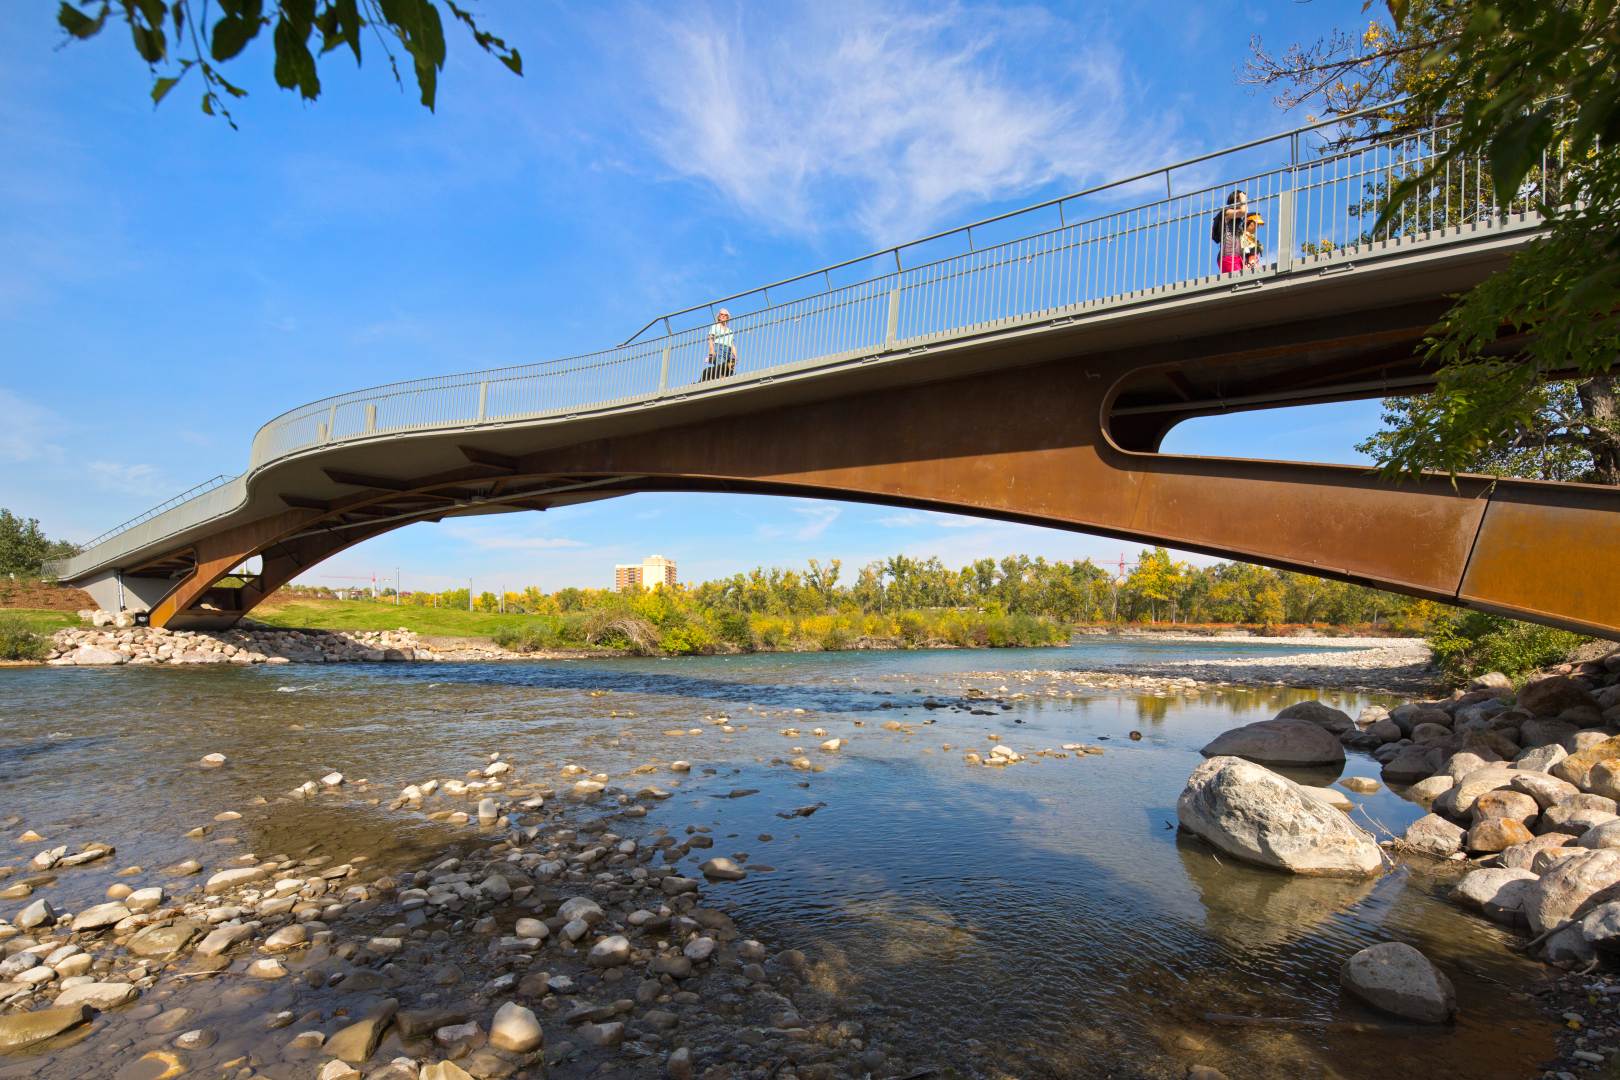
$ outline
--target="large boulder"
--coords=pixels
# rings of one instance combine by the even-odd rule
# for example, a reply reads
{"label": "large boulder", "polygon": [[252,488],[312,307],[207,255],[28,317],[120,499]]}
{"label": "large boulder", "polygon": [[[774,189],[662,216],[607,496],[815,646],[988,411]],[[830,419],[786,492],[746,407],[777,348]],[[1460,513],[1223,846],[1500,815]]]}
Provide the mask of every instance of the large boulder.
{"label": "large boulder", "polygon": [[1574,840],[1575,845],[1589,849],[1620,848],[1620,817],[1589,829]]}
{"label": "large boulder", "polygon": [[1470,751],[1461,751],[1448,756],[1437,771],[1459,782],[1466,776],[1490,765],[1499,763],[1498,757],[1492,753],[1484,755]]}
{"label": "large boulder", "polygon": [[1574,785],[1543,772],[1524,770],[1515,765],[1514,770],[1517,774],[1511,784],[1511,790],[1529,795],[1537,804],[1540,809],[1544,810],[1581,793]]}
{"label": "large boulder", "polygon": [[1383,766],[1381,775],[1386,782],[1397,784],[1416,782],[1427,778],[1436,773],[1441,762],[1441,752],[1438,747],[1409,745],[1400,748]]}
{"label": "large boulder", "polygon": [[1420,818],[1408,827],[1403,839],[1406,846],[1429,855],[1445,858],[1461,851],[1466,833],[1461,827],[1432,812]]}
{"label": "large boulder", "polygon": [[1435,800],[1434,811],[1459,820],[1469,817],[1476,799],[1490,791],[1510,788],[1514,778],[1520,774],[1509,767],[1499,764],[1474,770],[1463,777],[1453,786]]}
{"label": "large boulder", "polygon": [[1583,907],[1596,897],[1602,902],[1612,898],[1600,895],[1620,881],[1620,850],[1614,849],[1582,850],[1559,860],[1548,869],[1526,895],[1524,910],[1532,931],[1539,935],[1580,914]]}
{"label": "large boulder", "polygon": [[55,1037],[89,1020],[92,1014],[90,1006],[80,1005],[54,1007],[25,1012],[16,1012],[0,1017],[0,1052],[19,1050]]}
{"label": "large boulder", "polygon": [[1495,921],[1510,925],[1523,920],[1523,906],[1527,891],[1537,879],[1537,875],[1525,869],[1513,868],[1490,868],[1472,871],[1465,876],[1452,891],[1452,898],[1465,907],[1484,914]]}
{"label": "large boulder", "polygon": [[1532,840],[1533,836],[1529,830],[1522,822],[1509,818],[1488,818],[1476,822],[1469,830],[1466,843],[1469,852],[1476,854],[1499,852],[1509,847]]}
{"label": "large boulder", "polygon": [[1501,672],[1492,671],[1472,678],[1466,688],[1470,691],[1486,691],[1507,694],[1511,694],[1513,690],[1513,684],[1510,678]]}
{"label": "large boulder", "polygon": [[1548,771],[1553,775],[1584,789],[1589,785],[1591,771],[1600,763],[1620,758],[1620,735],[1604,739],[1570,754],[1550,767]]}
{"label": "large boulder", "polygon": [[1363,949],[1349,958],[1341,968],[1341,984],[1352,993],[1377,1009],[1408,1019],[1426,1023],[1446,1023],[1453,1019],[1458,1008],[1452,983],[1417,949],[1400,942],[1387,942]]}
{"label": "large boulder", "polygon": [[1423,723],[1415,726],[1410,734],[1413,743],[1424,746],[1441,744],[1452,738],[1453,734],[1451,729],[1441,725],[1430,723]]}
{"label": "large boulder", "polygon": [[1501,854],[1501,867],[1513,869],[1533,870],[1536,855],[1541,851],[1550,848],[1562,848],[1573,843],[1574,838],[1564,833],[1551,833],[1535,836],[1530,840],[1505,849]]}
{"label": "large boulder", "polygon": [[1293,719],[1303,720],[1315,724],[1336,735],[1355,727],[1354,722],[1347,713],[1314,700],[1297,702],[1280,711],[1274,718],[1278,720]]}
{"label": "large boulder", "polygon": [[1569,722],[1547,717],[1536,717],[1524,721],[1520,726],[1520,740],[1524,746],[1533,748],[1549,745],[1561,745],[1563,741],[1573,735],[1580,728]]}
{"label": "large boulder", "polygon": [[1589,808],[1570,800],[1549,808],[1540,817],[1537,827],[1538,833],[1559,832],[1578,837],[1590,829],[1617,819],[1617,815],[1611,812]]}
{"label": "large boulder", "polygon": [[1475,822],[1493,818],[1509,818],[1528,825],[1536,818],[1540,811],[1539,803],[1530,795],[1518,790],[1498,789],[1483,793],[1473,802],[1472,813]]}
{"label": "large boulder", "polygon": [[1201,752],[1207,757],[1234,756],[1266,764],[1301,766],[1331,765],[1341,767],[1345,760],[1344,750],[1337,738],[1323,728],[1306,720],[1294,718],[1279,718],[1253,723],[1227,731],[1205,746]]}
{"label": "large boulder", "polygon": [[1260,766],[1236,757],[1214,757],[1194,769],[1176,807],[1181,826],[1235,858],[1296,874],[1357,877],[1377,875],[1382,869],[1382,854],[1374,839],[1340,812],[1313,799],[1291,781]]}
{"label": "large boulder", "polygon": [[1422,779],[1411,785],[1405,792],[1405,797],[1429,810],[1437,798],[1442,795],[1455,784],[1451,777],[1441,774]]}
{"label": "large boulder", "polygon": [[1516,703],[1518,707],[1539,716],[1556,716],[1569,708],[1582,705],[1596,705],[1592,695],[1583,685],[1568,676],[1554,675],[1527,684],[1518,694]]}
{"label": "large boulder", "polygon": [[1555,764],[1568,756],[1568,751],[1561,745],[1550,745],[1529,748],[1514,757],[1513,767],[1527,771],[1546,772]]}
{"label": "large boulder", "polygon": [[1611,953],[1620,951],[1620,902],[1611,901],[1594,907],[1583,916],[1578,925],[1584,938],[1599,951]]}
{"label": "large boulder", "polygon": [[1587,787],[1591,793],[1620,801],[1620,760],[1609,759],[1597,762],[1588,772]]}

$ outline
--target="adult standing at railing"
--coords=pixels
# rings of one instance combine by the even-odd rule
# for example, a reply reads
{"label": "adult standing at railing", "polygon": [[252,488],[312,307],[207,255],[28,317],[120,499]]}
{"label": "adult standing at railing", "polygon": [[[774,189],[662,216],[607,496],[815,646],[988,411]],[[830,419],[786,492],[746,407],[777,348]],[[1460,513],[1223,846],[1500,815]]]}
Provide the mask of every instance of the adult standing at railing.
{"label": "adult standing at railing", "polygon": [[1247,208],[1247,197],[1245,191],[1237,190],[1228,195],[1225,207],[1216,213],[1212,223],[1211,240],[1219,245],[1219,269],[1221,273],[1241,272],[1244,264],[1243,239],[1246,226]]}
{"label": "adult standing at railing", "polygon": [[737,354],[734,344],[734,334],[730,327],[730,312],[722,307],[717,314],[715,321],[710,328],[708,338],[708,364],[702,373],[700,381],[708,381],[728,377],[735,373]]}

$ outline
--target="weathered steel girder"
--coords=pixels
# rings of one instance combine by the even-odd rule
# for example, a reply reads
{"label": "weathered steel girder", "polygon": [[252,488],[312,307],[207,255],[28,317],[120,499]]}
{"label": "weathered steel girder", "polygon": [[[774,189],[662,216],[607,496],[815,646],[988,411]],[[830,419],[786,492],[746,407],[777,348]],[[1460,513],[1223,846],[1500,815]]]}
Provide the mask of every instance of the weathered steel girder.
{"label": "weathered steel girder", "polygon": [[[653,490],[702,490],[804,495],[940,510],[1083,531],[1264,563],[1608,635],[1620,634],[1620,490],[1580,485],[1433,477],[1395,486],[1358,467],[1166,455],[1147,452],[1175,419],[1216,410],[1205,389],[1222,379],[1219,361],[1169,362],[1159,374],[1167,390],[1147,424],[1113,413],[1145,379],[1139,358],[1093,356],[857,393],[529,451],[509,432],[497,447],[481,448],[478,433],[462,432],[457,449],[467,465],[423,476],[382,476],[327,470],[331,479],[362,491],[326,501],[284,496],[293,508],[210,538],[197,546],[196,568],[151,614],[158,626],[213,625],[234,620],[287,580],[343,547],[413,521],[499,506],[544,508],[558,491],[594,486],[601,495]],[[1299,400],[1358,395],[1342,388],[1371,371],[1419,379],[1407,337],[1381,331],[1342,361],[1338,389],[1322,364],[1305,370]],[[253,555],[265,556],[264,572],[225,608],[200,608],[218,579]],[[1232,383],[1287,395],[1287,378]]]}

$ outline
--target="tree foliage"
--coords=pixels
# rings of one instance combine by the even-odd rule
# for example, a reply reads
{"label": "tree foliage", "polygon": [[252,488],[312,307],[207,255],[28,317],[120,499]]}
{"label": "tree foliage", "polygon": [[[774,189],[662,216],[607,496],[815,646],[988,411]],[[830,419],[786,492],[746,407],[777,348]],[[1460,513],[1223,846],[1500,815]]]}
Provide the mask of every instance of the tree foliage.
{"label": "tree foliage", "polygon": [[239,59],[268,30],[276,85],[312,102],[321,94],[320,63],[329,53],[346,48],[360,66],[366,41],[383,51],[396,82],[403,85],[396,51],[409,59],[422,104],[432,111],[447,50],[443,13],[466,27],[478,47],[521,76],[523,62],[517,49],[481,27],[472,13],[455,0],[268,0],[220,0],[212,12],[206,0],[61,0],[57,21],[72,42],[87,40],[100,34],[111,22],[122,22],[128,29],[134,50],[154,73],[150,94],[155,106],[193,72],[202,84],[201,109],[208,115],[222,117],[234,127],[228,103],[248,92],[225,75],[224,66]]}
{"label": "tree foliage", "polygon": [[[1345,626],[1385,625],[1407,632],[1422,628],[1434,606],[1357,585],[1240,563],[1196,567],[1173,561],[1164,548],[1142,550],[1134,568],[1121,580],[1088,560],[1054,561],[1020,555],[979,560],[954,570],[937,559],[899,555],[864,565],[850,584],[840,584],[840,563],[812,561],[804,572],[789,568],[761,568],[694,585],[634,592],[571,588],[546,593],[537,588],[473,595],[473,610],[542,616],[546,621],[520,630],[539,646],[596,643],[615,623],[591,621],[622,616],[642,620],[661,641],[676,633],[683,642],[771,648],[806,640],[824,648],[845,647],[861,638],[894,639],[913,644],[934,639],[958,644],[1037,643],[1050,639],[1052,629],[1088,624],[1170,621],[1274,627],[1290,624]],[[401,597],[404,604],[467,610],[466,587],[436,593],[418,592]],[[285,590],[294,596],[330,596],[332,589],[296,585]],[[624,637],[650,649],[646,633]]]}
{"label": "tree foliage", "polygon": [[[1548,232],[1518,252],[1508,267],[1462,295],[1424,342],[1425,357],[1437,368],[1435,392],[1397,407],[1375,447],[1388,474],[1399,476],[1434,468],[1454,473],[1485,463],[1537,464],[1547,459],[1514,457],[1529,432],[1585,440],[1592,480],[1620,484],[1620,427],[1612,369],[1620,352],[1620,157],[1611,149],[1620,135],[1620,7],[1611,0],[1388,0],[1388,19],[1375,19],[1360,38],[1342,34],[1272,56],[1257,45],[1246,74],[1251,81],[1277,88],[1279,104],[1319,103],[1332,115],[1403,97],[1395,107],[1372,110],[1343,127],[1346,140],[1440,124],[1451,125],[1428,163],[1395,180],[1382,203],[1381,227],[1390,212],[1472,167],[1482,169],[1497,208],[1523,204],[1546,219]],[[1580,422],[1557,424],[1539,384],[1574,375]]]}
{"label": "tree foliage", "polygon": [[43,572],[43,564],[48,560],[67,557],[77,553],[77,546],[64,541],[53,541],[46,536],[36,519],[19,517],[6,508],[0,508],[0,575],[14,576],[20,579],[39,579]]}

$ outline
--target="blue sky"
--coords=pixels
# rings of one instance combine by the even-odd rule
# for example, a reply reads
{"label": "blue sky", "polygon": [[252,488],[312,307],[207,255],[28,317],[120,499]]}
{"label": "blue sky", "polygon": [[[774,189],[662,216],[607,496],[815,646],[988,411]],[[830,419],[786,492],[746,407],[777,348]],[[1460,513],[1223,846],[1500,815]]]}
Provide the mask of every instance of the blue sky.
{"label": "blue sky", "polygon": [[[1275,47],[1364,21],[1360,0],[1243,4],[1212,0],[1134,5],[604,4],[489,2],[483,20],[524,52],[526,77],[515,78],[454,31],[435,115],[397,88],[376,54],[359,71],[335,54],[322,69],[323,98],[309,107],[270,83],[268,41],[245,54],[233,76],[251,91],[235,108],[240,132],[200,115],[195,87],[183,84],[154,111],[148,74],[118,31],[63,49],[50,4],[23,5],[0,48],[0,480],[0,505],[40,519],[50,534],[83,540],[202,479],[243,469],[252,430],[284,409],[340,391],[412,377],[565,356],[619,342],[657,314],[1090,184],[1286,128],[1297,121],[1236,79],[1251,33]],[[848,504],[740,496],[640,495],[562,511],[412,526],[340,554],[303,580],[334,585],[400,571],[408,588],[610,585],[613,564],[657,551],[678,561],[684,581],[818,557],[857,565],[898,551],[957,563],[1015,552],[1115,560],[1122,544],[1060,531]],[[1377,404],[1363,403],[1202,420],[1171,433],[1167,451],[1355,462],[1354,443],[1377,425]]]}

